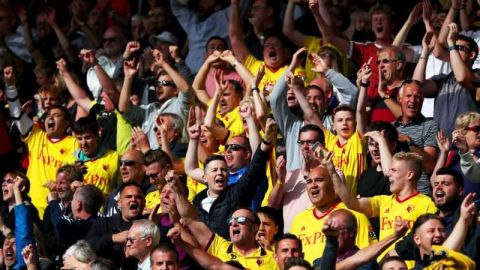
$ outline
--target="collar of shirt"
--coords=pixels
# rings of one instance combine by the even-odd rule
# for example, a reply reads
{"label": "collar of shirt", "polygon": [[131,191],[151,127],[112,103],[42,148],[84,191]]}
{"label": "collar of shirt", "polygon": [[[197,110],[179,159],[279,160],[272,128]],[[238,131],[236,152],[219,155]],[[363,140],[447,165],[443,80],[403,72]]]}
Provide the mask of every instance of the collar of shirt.
{"label": "collar of shirt", "polygon": [[425,119],[425,118],[420,112],[419,116],[412,120],[410,120],[405,124],[404,125],[402,121],[402,116],[401,116],[394,122],[394,126],[398,127],[399,126],[406,126],[420,123],[424,121]]}
{"label": "collar of shirt", "polygon": [[245,174],[249,167],[245,166],[234,172],[229,172],[228,185],[234,184]]}

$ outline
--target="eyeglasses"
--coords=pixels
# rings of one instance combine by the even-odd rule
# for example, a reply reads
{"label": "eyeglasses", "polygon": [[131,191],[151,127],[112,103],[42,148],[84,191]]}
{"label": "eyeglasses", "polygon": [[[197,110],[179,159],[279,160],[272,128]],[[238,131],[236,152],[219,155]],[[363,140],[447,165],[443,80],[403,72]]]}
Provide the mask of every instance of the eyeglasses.
{"label": "eyeglasses", "polygon": [[115,37],[111,37],[113,38],[103,38],[103,41],[104,43],[109,42],[114,42],[118,39]]}
{"label": "eyeglasses", "polygon": [[161,172],[160,170],[159,172],[150,174],[146,174],[144,175],[148,178],[146,179],[156,179]]}
{"label": "eyeglasses", "polygon": [[317,140],[298,140],[297,143],[301,145],[308,144],[310,146],[316,143],[317,142],[319,141]]}
{"label": "eyeglasses", "polygon": [[231,150],[233,151],[246,150],[248,149],[242,146],[243,145],[235,144],[226,144],[225,147],[225,151]]}
{"label": "eyeglasses", "polygon": [[119,162],[120,166],[125,166],[130,167],[134,166],[137,162],[138,161],[130,160],[120,160]]}
{"label": "eyeglasses", "polygon": [[143,237],[136,238],[128,237],[126,239],[127,244],[129,242],[133,244],[138,240],[142,239],[142,240],[146,238],[145,236]]}
{"label": "eyeglasses", "polygon": [[478,126],[470,126],[465,128],[465,130],[469,131],[478,132],[476,133],[480,132],[480,126],[476,125]]}
{"label": "eyeglasses", "polygon": [[470,50],[471,49],[467,46],[461,45],[454,45],[455,49],[461,51],[465,52],[469,52]]}
{"label": "eyeglasses", "polygon": [[383,64],[387,64],[392,63],[400,60],[397,59],[380,59],[376,61],[377,66],[378,65]]}
{"label": "eyeglasses", "polygon": [[236,222],[241,225],[243,225],[247,223],[247,221],[251,223],[255,223],[252,220],[247,217],[243,216],[239,216],[237,217],[231,217],[228,222],[228,225],[231,226],[232,226],[234,222]]}
{"label": "eyeglasses", "polygon": [[162,80],[158,80],[156,83],[156,87],[165,86],[175,87],[176,86],[175,83],[171,82],[172,81]]}

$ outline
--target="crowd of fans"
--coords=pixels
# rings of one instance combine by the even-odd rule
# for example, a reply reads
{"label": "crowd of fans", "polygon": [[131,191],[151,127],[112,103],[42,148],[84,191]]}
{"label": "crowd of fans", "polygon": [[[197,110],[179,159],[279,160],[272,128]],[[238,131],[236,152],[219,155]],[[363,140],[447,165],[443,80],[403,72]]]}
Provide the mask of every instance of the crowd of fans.
{"label": "crowd of fans", "polygon": [[0,269],[281,269],[476,269],[480,258],[480,199],[480,81],[479,32],[480,1],[466,0],[380,1],[366,0],[113,0],[17,1],[0,0],[0,101],[0,172],[2,180]]}

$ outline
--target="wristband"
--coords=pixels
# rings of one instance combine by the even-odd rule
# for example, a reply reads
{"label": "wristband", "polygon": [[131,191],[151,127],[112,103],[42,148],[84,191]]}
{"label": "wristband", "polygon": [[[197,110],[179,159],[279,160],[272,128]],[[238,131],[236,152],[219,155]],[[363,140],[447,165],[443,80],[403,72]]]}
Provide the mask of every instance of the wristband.
{"label": "wristband", "polygon": [[260,89],[258,87],[254,87],[250,90],[252,90],[252,92],[256,91],[260,92]]}
{"label": "wristband", "polygon": [[360,86],[367,88],[370,86],[370,81],[368,81],[365,83],[364,84],[361,80],[360,82]]}
{"label": "wristband", "polygon": [[458,49],[456,45],[451,45],[453,46],[449,46],[448,49],[450,51],[455,51],[453,50],[458,51]]}
{"label": "wristband", "polygon": [[273,143],[272,142],[268,142],[263,138],[262,137],[262,141],[265,145],[269,146]]}

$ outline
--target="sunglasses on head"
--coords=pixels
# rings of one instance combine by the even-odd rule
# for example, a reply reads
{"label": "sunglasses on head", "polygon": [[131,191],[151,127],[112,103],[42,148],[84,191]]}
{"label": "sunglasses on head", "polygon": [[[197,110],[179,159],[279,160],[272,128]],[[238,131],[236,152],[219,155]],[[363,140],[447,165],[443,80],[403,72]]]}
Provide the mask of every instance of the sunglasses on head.
{"label": "sunglasses on head", "polygon": [[465,130],[470,131],[476,132],[480,132],[480,126],[476,125],[478,126],[470,126],[465,128]]}
{"label": "sunglasses on head", "polygon": [[129,167],[134,166],[136,162],[137,161],[131,160],[120,160],[119,162],[120,166],[124,166],[122,165]]}
{"label": "sunglasses on head", "polygon": [[225,147],[225,151],[232,150],[232,151],[247,150],[246,148],[241,145],[237,144],[226,144]]}
{"label": "sunglasses on head", "polygon": [[392,63],[398,61],[398,59],[380,59],[376,61],[376,63],[377,65],[384,64]]}
{"label": "sunglasses on head", "polygon": [[159,80],[156,82],[156,86],[158,87],[162,86],[166,86],[175,87],[175,84],[173,82],[165,80]]}
{"label": "sunglasses on head", "polygon": [[247,223],[247,222],[254,223],[252,220],[247,217],[243,216],[239,216],[237,217],[231,217],[228,222],[229,226],[233,225],[234,222],[236,222],[241,225],[243,225]]}

